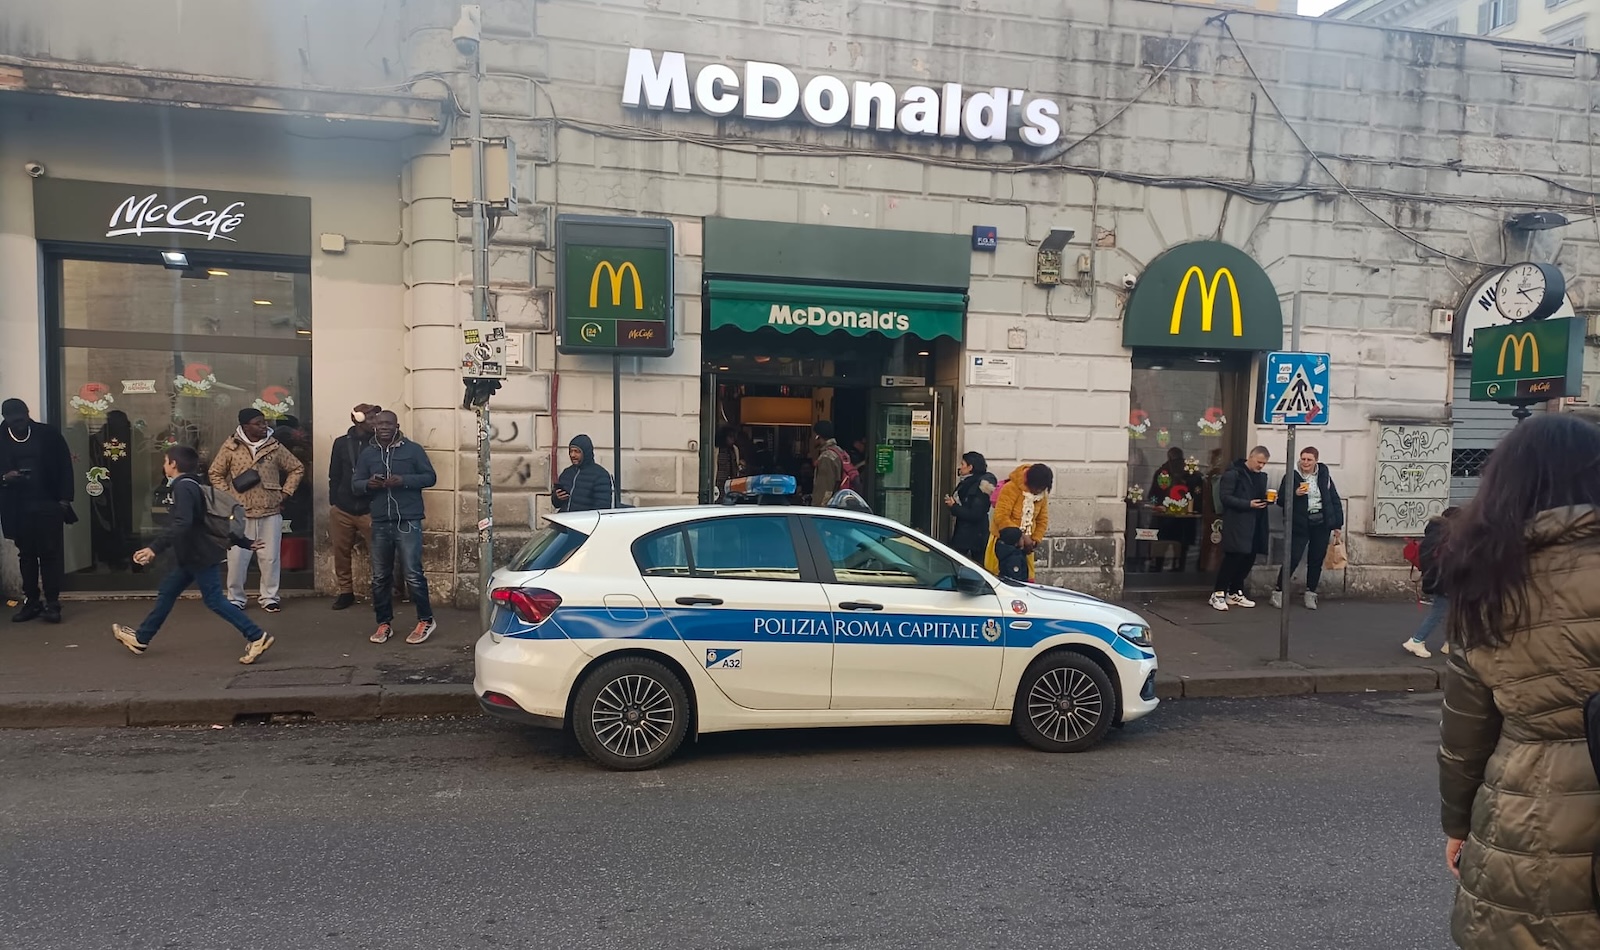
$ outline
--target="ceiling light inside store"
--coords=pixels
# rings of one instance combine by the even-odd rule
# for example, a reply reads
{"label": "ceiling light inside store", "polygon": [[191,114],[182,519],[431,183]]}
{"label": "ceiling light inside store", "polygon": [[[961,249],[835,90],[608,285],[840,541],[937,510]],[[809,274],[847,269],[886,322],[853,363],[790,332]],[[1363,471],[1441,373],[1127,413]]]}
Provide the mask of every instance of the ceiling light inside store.
{"label": "ceiling light inside store", "polygon": [[919,351],[917,355],[920,357],[927,357],[930,355],[930,351],[924,350],[923,351]]}
{"label": "ceiling light inside store", "polygon": [[160,253],[165,267],[173,269],[187,269],[189,265],[187,255],[180,251],[164,251]]}
{"label": "ceiling light inside store", "polygon": [[1196,362],[1204,364],[1218,364],[1222,362],[1221,357],[1214,354],[1207,353],[1203,353],[1195,357]]}
{"label": "ceiling light inside store", "polygon": [[308,329],[297,329],[296,332],[299,335],[304,335],[308,336],[311,335],[311,331]]}
{"label": "ceiling light inside store", "polygon": [[272,301],[264,299],[253,299],[253,304],[257,306],[272,306]]}
{"label": "ceiling light inside store", "polygon": [[229,276],[229,271],[218,269],[209,269],[205,272],[210,276],[217,277],[222,277]]}

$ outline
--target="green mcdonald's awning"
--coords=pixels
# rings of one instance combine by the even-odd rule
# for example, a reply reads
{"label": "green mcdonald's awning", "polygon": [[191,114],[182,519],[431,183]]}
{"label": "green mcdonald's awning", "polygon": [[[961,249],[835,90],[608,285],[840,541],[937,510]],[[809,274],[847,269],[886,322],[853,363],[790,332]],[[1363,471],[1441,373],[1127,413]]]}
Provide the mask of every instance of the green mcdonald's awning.
{"label": "green mcdonald's awning", "polygon": [[785,333],[846,333],[856,336],[900,337],[906,334],[929,340],[942,336],[959,341],[962,337],[966,299],[962,293],[893,290],[837,286],[821,286],[727,280],[709,280],[710,328],[731,327],[751,331],[769,327]]}

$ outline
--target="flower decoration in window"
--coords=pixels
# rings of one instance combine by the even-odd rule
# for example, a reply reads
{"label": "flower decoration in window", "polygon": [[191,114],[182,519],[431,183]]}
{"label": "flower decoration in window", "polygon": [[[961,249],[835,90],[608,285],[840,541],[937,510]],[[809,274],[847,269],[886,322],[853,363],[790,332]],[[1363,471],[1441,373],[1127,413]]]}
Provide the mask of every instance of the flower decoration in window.
{"label": "flower decoration in window", "polygon": [[1186,473],[1191,474],[1198,474],[1200,467],[1199,460],[1195,457],[1191,456],[1185,459],[1184,468]]}
{"label": "flower decoration in window", "polygon": [[262,412],[267,419],[272,422],[280,421],[289,415],[294,403],[288,389],[282,386],[274,385],[266,388],[262,391],[261,396],[252,403],[253,407]]}
{"label": "flower decoration in window", "polygon": [[1142,439],[1148,431],[1150,426],[1149,415],[1143,409],[1135,409],[1130,412],[1127,429],[1131,439]]}
{"label": "flower decoration in window", "polygon": [[102,453],[107,460],[117,461],[127,457],[129,448],[127,443],[115,438],[110,438],[102,443]]}
{"label": "flower decoration in window", "polygon": [[1227,421],[1221,407],[1209,407],[1197,424],[1202,434],[1208,436],[1217,436],[1222,434]]}
{"label": "flower decoration in window", "polygon": [[108,386],[98,382],[90,382],[82,386],[76,395],[68,403],[85,419],[102,419],[115,401]]}
{"label": "flower decoration in window", "polygon": [[209,365],[199,362],[187,364],[184,368],[183,375],[173,379],[175,390],[178,395],[195,397],[206,396],[218,382]]}
{"label": "flower decoration in window", "polygon": [[1128,503],[1137,505],[1143,500],[1144,494],[1143,489],[1137,486],[1132,486],[1127,490],[1126,498]]}

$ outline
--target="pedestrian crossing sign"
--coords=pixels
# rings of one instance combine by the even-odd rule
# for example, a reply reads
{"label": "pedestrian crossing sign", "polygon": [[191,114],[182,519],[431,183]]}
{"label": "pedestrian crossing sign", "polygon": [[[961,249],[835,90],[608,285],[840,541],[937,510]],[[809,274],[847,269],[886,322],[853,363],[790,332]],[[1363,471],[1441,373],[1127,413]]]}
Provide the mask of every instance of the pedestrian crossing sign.
{"label": "pedestrian crossing sign", "polygon": [[1328,424],[1330,393],[1330,357],[1327,353],[1272,352],[1268,354],[1263,380],[1261,423],[1269,425],[1321,426]]}

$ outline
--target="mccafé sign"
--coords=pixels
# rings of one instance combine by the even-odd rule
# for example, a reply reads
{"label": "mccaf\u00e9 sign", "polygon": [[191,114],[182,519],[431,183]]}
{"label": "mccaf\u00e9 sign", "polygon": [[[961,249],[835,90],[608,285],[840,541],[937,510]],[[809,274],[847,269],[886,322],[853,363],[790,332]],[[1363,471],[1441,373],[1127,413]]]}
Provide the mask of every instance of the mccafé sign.
{"label": "mccaf\u00e9 sign", "polygon": [[[714,117],[736,116],[757,121],[786,121],[798,114],[814,125],[984,142],[1003,142],[1014,137],[1031,146],[1053,145],[1061,136],[1060,107],[1054,100],[1027,96],[1027,90],[1003,87],[981,88],[968,93],[961,83],[899,87],[884,81],[847,81],[825,73],[801,81],[794,71],[780,64],[750,61],[738,68],[722,63],[705,64],[691,77],[685,54],[630,48],[621,100],[629,108],[686,113],[695,111]],[[1012,110],[1017,109],[1017,125],[1012,122]]]}
{"label": "mccaf\u00e9 sign", "polygon": [[1282,349],[1283,316],[1276,289],[1267,273],[1246,252],[1221,242],[1201,241],[1177,245],[1153,259],[1138,278],[1124,310],[1123,345],[1128,347],[1266,351]]}
{"label": "mccaf\u00e9 sign", "polygon": [[45,177],[34,181],[35,237],[49,243],[128,246],[162,250],[191,250],[301,257],[311,255],[311,201],[304,197],[230,192],[213,189],[68,180]]}

